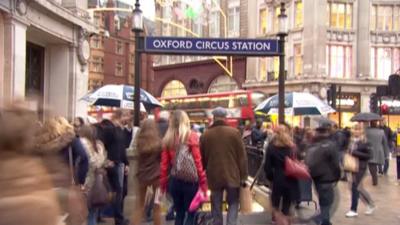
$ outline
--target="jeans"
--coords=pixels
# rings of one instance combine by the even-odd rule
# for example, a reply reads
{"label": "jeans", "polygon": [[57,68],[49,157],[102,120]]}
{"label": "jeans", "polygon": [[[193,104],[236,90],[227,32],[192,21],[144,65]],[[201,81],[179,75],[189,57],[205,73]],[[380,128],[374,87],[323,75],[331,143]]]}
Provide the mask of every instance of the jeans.
{"label": "jeans", "polygon": [[372,177],[372,183],[374,186],[378,185],[378,174],[377,176],[378,171],[378,167],[379,165],[375,163],[369,163],[368,166],[370,173]]}
{"label": "jeans", "polygon": [[170,187],[169,189],[173,199],[174,205],[176,212],[175,225],[194,225],[195,212],[189,212],[188,210],[191,203],[198,190],[199,186],[198,183],[194,183],[186,182],[182,180],[171,177],[169,182]]}
{"label": "jeans", "polygon": [[97,225],[97,220],[99,212],[99,208],[95,207],[91,208],[89,208],[88,211],[88,217],[87,221],[88,223],[86,224],[91,225]]}
{"label": "jeans", "polygon": [[238,214],[239,208],[239,197],[240,189],[238,188],[224,188],[224,189],[216,190],[211,190],[211,208],[213,220],[213,225],[223,225],[223,219],[222,208],[223,196],[224,190],[227,192],[228,214],[227,215],[227,225],[236,225],[237,223]]}
{"label": "jeans", "polygon": [[360,197],[362,201],[368,205],[373,205],[373,202],[369,194],[363,187],[362,183],[362,179],[364,174],[360,174],[356,175],[354,173],[353,178],[353,179],[351,191],[351,210],[357,213],[358,201]]}
{"label": "jeans", "polygon": [[335,193],[334,192],[334,184],[330,183],[319,183],[315,183],[316,190],[318,194],[320,209],[320,215],[319,215],[315,218],[317,224],[325,225],[329,225],[333,224],[330,221],[331,215],[331,211],[332,207],[334,204]]}
{"label": "jeans", "polygon": [[115,196],[114,200],[112,204],[114,213],[115,225],[123,225],[124,221],[125,221],[123,213],[123,191],[124,169],[124,164],[122,163],[116,163],[113,167],[108,169],[108,176],[110,184],[112,189],[115,194]]}
{"label": "jeans", "polygon": [[381,174],[385,174],[386,176],[389,168],[389,159],[385,159],[384,165],[380,165],[379,168],[379,173]]}

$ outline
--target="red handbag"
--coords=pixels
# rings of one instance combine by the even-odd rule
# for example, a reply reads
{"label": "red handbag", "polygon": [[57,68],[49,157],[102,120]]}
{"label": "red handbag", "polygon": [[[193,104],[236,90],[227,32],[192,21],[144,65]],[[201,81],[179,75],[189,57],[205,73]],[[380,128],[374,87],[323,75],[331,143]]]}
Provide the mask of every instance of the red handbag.
{"label": "red handbag", "polygon": [[286,156],[284,161],[285,167],[285,175],[292,178],[299,179],[305,179],[303,180],[311,179],[311,177],[307,166],[303,163],[296,159]]}

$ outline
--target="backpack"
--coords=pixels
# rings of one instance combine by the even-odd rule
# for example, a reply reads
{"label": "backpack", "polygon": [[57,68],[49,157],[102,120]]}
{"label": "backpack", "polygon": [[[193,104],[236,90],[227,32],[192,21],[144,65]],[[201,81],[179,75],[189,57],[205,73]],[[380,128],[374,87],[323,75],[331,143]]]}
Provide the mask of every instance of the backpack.
{"label": "backpack", "polygon": [[175,159],[172,166],[171,173],[172,176],[181,180],[188,182],[197,182],[198,180],[198,175],[197,170],[192,153],[189,148],[190,147],[186,144],[181,144],[177,149],[176,153],[175,154]]}

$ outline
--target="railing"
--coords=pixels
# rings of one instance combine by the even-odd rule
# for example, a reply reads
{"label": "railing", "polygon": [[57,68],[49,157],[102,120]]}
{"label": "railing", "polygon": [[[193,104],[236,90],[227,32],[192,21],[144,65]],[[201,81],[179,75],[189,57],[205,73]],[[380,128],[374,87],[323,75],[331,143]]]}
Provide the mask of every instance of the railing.
{"label": "railing", "polygon": [[249,176],[255,178],[256,178],[257,175],[257,183],[260,183],[265,184],[266,182],[266,178],[264,174],[264,169],[262,163],[263,163],[264,153],[263,149],[253,146],[246,146],[247,155],[248,159],[248,168]]}

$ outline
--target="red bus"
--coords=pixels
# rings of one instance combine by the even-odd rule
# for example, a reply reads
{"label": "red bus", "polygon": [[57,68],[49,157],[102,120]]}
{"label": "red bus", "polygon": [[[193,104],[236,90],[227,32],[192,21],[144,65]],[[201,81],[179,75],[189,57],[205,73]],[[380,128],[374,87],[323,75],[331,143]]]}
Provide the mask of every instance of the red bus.
{"label": "red bus", "polygon": [[247,120],[254,121],[254,115],[253,108],[265,98],[265,94],[257,92],[243,90],[237,91],[206,94],[200,94],[178,97],[164,97],[159,99],[163,106],[162,110],[172,111],[178,109],[186,111],[193,123],[206,124],[210,124],[212,120],[212,110],[219,106],[226,108],[228,112],[227,121],[231,126],[235,127]]}

